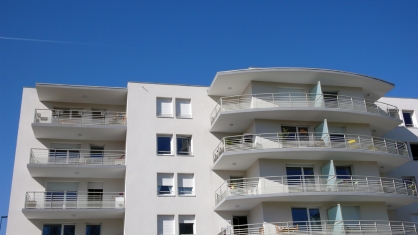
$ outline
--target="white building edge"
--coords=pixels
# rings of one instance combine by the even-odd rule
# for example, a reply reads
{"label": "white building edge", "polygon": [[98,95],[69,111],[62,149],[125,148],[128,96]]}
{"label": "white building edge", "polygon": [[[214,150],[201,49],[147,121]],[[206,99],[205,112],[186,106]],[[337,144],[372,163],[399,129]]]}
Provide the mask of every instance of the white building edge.
{"label": "white building edge", "polygon": [[202,235],[239,234],[418,234],[418,197],[415,182],[418,175],[418,140],[417,99],[383,97],[395,85],[372,77],[346,72],[321,69],[295,68],[252,68],[217,73],[210,87],[129,82],[127,88],[95,87],[51,84],[37,84],[35,88],[24,88],[22,100],[7,229],[7,234],[79,235],[194,234]]}

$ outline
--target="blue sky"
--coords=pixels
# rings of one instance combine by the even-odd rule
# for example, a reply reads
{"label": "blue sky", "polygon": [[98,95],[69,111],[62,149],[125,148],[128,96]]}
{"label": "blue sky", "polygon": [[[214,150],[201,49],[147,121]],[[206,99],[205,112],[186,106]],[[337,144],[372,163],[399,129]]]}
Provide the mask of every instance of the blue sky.
{"label": "blue sky", "polygon": [[141,1],[17,1],[0,0],[0,75],[3,112],[0,116],[1,126],[1,146],[0,183],[3,187],[0,196],[0,215],[7,215],[22,88],[35,86],[35,82],[126,87],[127,81],[137,81],[209,85],[217,71],[257,67],[287,67],[291,66],[335,69],[370,75],[396,84],[396,88],[387,95],[417,98],[418,74],[418,1],[297,1],[249,1]]}

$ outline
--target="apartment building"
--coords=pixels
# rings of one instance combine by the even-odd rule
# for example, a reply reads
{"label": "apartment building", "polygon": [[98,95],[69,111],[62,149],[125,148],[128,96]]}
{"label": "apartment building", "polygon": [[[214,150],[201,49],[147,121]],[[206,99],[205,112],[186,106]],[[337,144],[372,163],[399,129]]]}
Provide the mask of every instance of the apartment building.
{"label": "apartment building", "polygon": [[45,84],[36,84],[36,88],[23,88],[23,94],[11,194],[7,234],[78,235],[121,235],[148,234],[169,235],[192,234],[204,235],[241,234],[417,234],[418,212],[418,199],[415,181],[418,175],[418,123],[415,114],[418,110],[418,100],[412,99],[383,97],[395,85],[372,77],[340,71],[300,68],[251,68],[242,70],[218,72],[210,87],[129,82],[126,88],[97,87]]}

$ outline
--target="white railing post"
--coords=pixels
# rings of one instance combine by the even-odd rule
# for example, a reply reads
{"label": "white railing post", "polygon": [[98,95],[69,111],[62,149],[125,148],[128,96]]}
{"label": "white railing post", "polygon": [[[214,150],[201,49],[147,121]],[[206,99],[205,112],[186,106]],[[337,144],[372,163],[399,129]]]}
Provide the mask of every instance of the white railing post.
{"label": "white railing post", "polygon": [[272,92],[271,96],[272,94],[272,101],[273,107],[275,107],[274,94]]}
{"label": "white railing post", "polygon": [[394,185],[395,194],[397,194],[396,186],[395,181],[393,178],[393,187]]}
{"label": "white railing post", "polygon": [[289,92],[289,97],[290,107],[292,107],[292,103],[291,94]]}
{"label": "white railing post", "polygon": [[350,97],[352,105],[352,110],[354,110],[354,106],[353,99],[354,98]]}
{"label": "white railing post", "polygon": [[386,152],[389,153],[386,141],[386,139],[384,139],[385,149],[386,147]]}

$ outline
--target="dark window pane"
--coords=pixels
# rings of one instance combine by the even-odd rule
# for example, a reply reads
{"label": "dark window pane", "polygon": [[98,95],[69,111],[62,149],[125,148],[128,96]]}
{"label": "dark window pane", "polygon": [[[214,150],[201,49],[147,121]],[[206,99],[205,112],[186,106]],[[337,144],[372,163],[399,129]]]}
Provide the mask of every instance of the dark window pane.
{"label": "dark window pane", "polygon": [[75,235],[75,225],[64,225],[63,234],[64,235]]}
{"label": "dark window pane", "polygon": [[178,190],[179,190],[179,194],[182,195],[189,195],[193,194],[193,187],[179,187]]}
{"label": "dark window pane", "polygon": [[159,188],[158,193],[161,194],[171,194],[172,188],[172,186],[159,186]]}
{"label": "dark window pane", "polygon": [[413,126],[412,117],[412,113],[404,112],[403,115],[405,126]]}
{"label": "dark window pane", "polygon": [[54,224],[50,225],[44,225],[43,230],[43,231],[42,235],[61,235],[61,225],[59,224]]}
{"label": "dark window pane", "polygon": [[308,217],[307,210],[306,208],[293,208],[291,209],[292,213],[292,220],[294,221],[294,225],[299,224],[301,225],[305,225],[305,222],[302,221],[308,221]]}
{"label": "dark window pane", "polygon": [[418,161],[418,144],[410,144],[411,151],[412,153],[413,159]]}
{"label": "dark window pane", "polygon": [[179,233],[180,235],[185,234],[193,234],[193,225],[195,224],[191,223],[180,223],[179,226]]}
{"label": "dark window pane", "polygon": [[338,179],[351,179],[352,174],[351,169],[351,167],[349,166],[337,166],[335,167],[336,169],[336,174]]}
{"label": "dark window pane", "polygon": [[100,235],[100,225],[87,225],[86,228],[86,235]]}
{"label": "dark window pane", "polygon": [[160,154],[171,154],[171,137],[167,136],[158,136],[157,139],[157,153]]}

